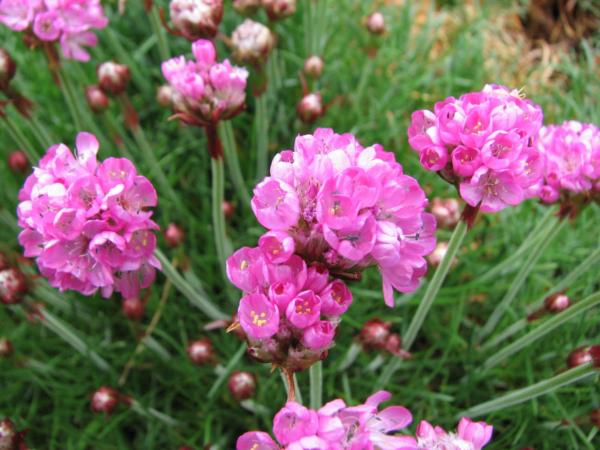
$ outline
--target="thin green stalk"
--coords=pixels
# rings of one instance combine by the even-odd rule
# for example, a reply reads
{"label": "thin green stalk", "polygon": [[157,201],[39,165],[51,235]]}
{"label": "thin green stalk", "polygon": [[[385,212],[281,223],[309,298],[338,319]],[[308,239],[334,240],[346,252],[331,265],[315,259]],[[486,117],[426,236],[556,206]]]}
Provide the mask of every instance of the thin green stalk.
{"label": "thin green stalk", "polygon": [[226,227],[222,204],[224,200],[224,166],[222,157],[211,158],[212,180],[212,213],[213,229],[218,258],[219,262],[219,266],[226,280],[226,263],[227,257],[233,253],[232,245],[226,233]]}
{"label": "thin green stalk", "polygon": [[489,270],[468,284],[473,285],[487,282],[492,280],[509,268],[514,266],[516,261],[520,260],[523,254],[527,252],[531,246],[537,243],[541,239],[548,227],[554,227],[558,219],[554,216],[557,208],[552,207],[548,207],[543,217],[538,222],[534,228],[529,234],[521,243],[517,250],[511,253],[511,255],[501,262],[495,265]]}
{"label": "thin green stalk", "polygon": [[160,21],[158,10],[158,6],[154,5],[149,13],[149,18],[150,22],[153,32],[157,39],[158,47],[160,56],[162,61],[168,60],[171,56],[170,50],[166,39],[165,32]]}
{"label": "thin green stalk", "polygon": [[525,402],[556,390],[564,386],[572,384],[597,374],[599,370],[590,363],[567,370],[567,371],[553,377],[524,388],[513,391],[493,400],[480,404],[460,413],[457,417],[477,417]]}
{"label": "thin green stalk", "polygon": [[493,332],[506,311],[513,301],[529,275],[544,252],[565,225],[566,221],[562,220],[557,226],[549,227],[541,237],[520,269],[503,299],[499,302],[483,327],[482,327],[477,336],[477,341],[480,342],[486,337]]}
{"label": "thin green stalk", "polygon": [[241,171],[239,159],[237,153],[237,148],[233,128],[230,121],[221,121],[219,124],[219,129],[221,138],[223,145],[224,154],[228,173],[237,192],[239,199],[245,207],[250,208],[250,197],[249,192]]}
{"label": "thin green stalk", "polygon": [[46,127],[41,124],[37,119],[35,114],[32,114],[28,121],[29,126],[32,133],[34,134],[40,145],[44,148],[50,147],[51,145],[55,143],[54,139],[50,135]]}
{"label": "thin green stalk", "polygon": [[179,421],[153,408],[147,408],[142,405],[136,400],[132,399],[130,406],[133,411],[145,417],[152,417],[160,421],[166,425],[170,427],[174,427],[180,425]]}
{"label": "thin green stalk", "polygon": [[[464,220],[460,220],[454,230],[448,243],[448,247],[444,256],[427,287],[426,291],[411,322],[407,331],[403,337],[403,348],[407,351],[409,351],[414,342],[419,331],[445,279],[450,268],[451,264],[459,250],[468,230],[467,224]],[[402,362],[402,358],[394,357],[389,362],[382,373],[377,383],[377,387],[381,387],[387,385],[391,378]]]}
{"label": "thin green stalk", "polygon": [[25,136],[20,129],[12,120],[8,114],[3,117],[2,123],[4,123],[6,129],[13,140],[25,153],[31,164],[36,164],[39,159],[34,149],[35,148],[31,143]]}
{"label": "thin green stalk", "polygon": [[229,361],[223,371],[219,374],[217,378],[208,392],[207,397],[210,400],[212,400],[218,391],[220,387],[225,381],[234,368],[239,362],[246,351],[246,345],[245,343],[240,346],[238,350]]}
{"label": "thin green stalk", "polygon": [[256,105],[255,126],[257,153],[257,158],[256,179],[261,180],[266,176],[268,168],[268,119],[267,96],[265,92],[263,94],[255,98]]}
{"label": "thin green stalk", "polygon": [[74,329],[53,315],[47,309],[41,309],[40,312],[42,316],[41,324],[57,335],[77,351],[90,359],[95,366],[101,370],[106,372],[111,371],[110,365],[97,353],[89,348],[89,347],[77,334]]}
{"label": "thin green stalk", "polygon": [[76,129],[79,131],[84,129],[81,120],[81,116],[77,108],[74,94],[71,86],[64,71],[64,68],[61,63],[57,72],[56,73],[58,77],[60,85],[61,91],[64,97],[71,116]]}
{"label": "thin green stalk", "polygon": [[323,385],[322,372],[322,361],[318,361],[309,368],[310,396],[310,409],[319,409],[322,405],[322,389]]}
{"label": "thin green stalk", "polygon": [[186,281],[172,265],[169,260],[158,248],[154,253],[157,258],[160,262],[162,266],[162,271],[167,278],[171,281],[174,287],[178,290],[189,300],[191,304],[203,311],[207,317],[213,320],[228,319],[231,317],[216,308],[209,299],[198,292]]}
{"label": "thin green stalk", "polygon": [[528,333],[488,358],[484,364],[484,369],[489,369],[526,347],[530,345],[539,339],[580,314],[600,304],[600,291],[589,296],[550,318]]}

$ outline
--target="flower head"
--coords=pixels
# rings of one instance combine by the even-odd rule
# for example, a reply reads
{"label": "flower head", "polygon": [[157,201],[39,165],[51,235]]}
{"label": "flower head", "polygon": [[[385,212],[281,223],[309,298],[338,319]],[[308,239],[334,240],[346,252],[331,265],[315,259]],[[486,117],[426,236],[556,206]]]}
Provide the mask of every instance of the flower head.
{"label": "flower head", "polygon": [[269,28],[262,24],[247,18],[233,31],[231,40],[233,47],[233,55],[236,60],[245,63],[257,65],[264,64],[275,44],[275,37]]}
{"label": "flower head", "polygon": [[223,15],[223,0],[171,0],[169,5],[170,15],[171,19],[176,30],[189,40],[192,41],[202,38],[211,38],[215,36]]}
{"label": "flower head", "polygon": [[544,156],[545,163],[544,178],[544,183],[539,194],[543,202],[549,203],[575,195],[589,193],[594,190],[600,180],[600,129],[594,125],[572,121],[567,121],[560,125],[549,125],[540,130],[537,148]]}
{"label": "flower head", "polygon": [[[424,257],[435,248],[435,220],[432,215],[423,212],[428,200],[416,180],[404,174],[392,153],[386,152],[378,145],[364,148],[351,134],[338,135],[329,129],[317,129],[313,135],[298,136],[293,150],[286,150],[276,155],[271,164],[270,175],[255,188],[251,206],[259,222],[269,230],[285,232],[295,240],[295,252],[307,261],[321,264],[333,271],[358,273],[368,266],[377,265],[382,273],[386,303],[393,306],[393,288],[406,292],[413,291],[428,268]],[[334,302],[325,301],[325,308],[337,308]]]}
{"label": "flower head", "polygon": [[460,421],[456,433],[448,433],[439,427],[434,427],[426,421],[422,421],[417,427],[416,433],[418,444],[417,450],[481,450],[491,440],[493,427],[483,422],[474,422],[467,418],[463,417]]}
{"label": "flower head", "polygon": [[197,40],[192,45],[192,51],[196,60],[186,60],[184,56],[175,57],[162,63],[162,71],[164,76],[173,90],[172,100],[174,109],[180,118],[187,122],[198,125],[214,124],[220,120],[230,119],[244,108],[246,81],[249,73],[245,69],[231,65],[227,59],[222,62],[216,62],[216,50],[213,43],[207,40]]}
{"label": "flower head", "polygon": [[89,296],[99,290],[107,297],[114,291],[119,292],[126,298],[138,298],[140,289],[150,286],[161,263],[152,255],[157,242],[153,231],[159,228],[151,219],[152,213],[150,208],[156,206],[157,196],[153,186],[145,177],[138,175],[132,163],[125,158],[109,158],[102,162],[95,159],[99,146],[97,139],[89,133],[80,132],[76,140],[77,152],[76,156],[63,144],[51,146],[27,180],[19,193],[18,222],[23,231],[19,235],[19,240],[24,249],[25,256],[36,258],[41,274],[47,278],[51,285],[62,290],[75,290]]}
{"label": "flower head", "polygon": [[495,212],[537,195],[542,179],[543,157],[535,146],[538,132],[542,125],[542,111],[539,106],[521,97],[519,93],[497,85],[486,85],[482,91],[465,94],[458,99],[451,97],[435,104],[434,111],[422,110],[414,112],[408,132],[409,142],[412,148],[419,153],[421,163],[426,170],[438,172],[445,179],[458,187],[462,197],[472,207],[479,206],[483,212]]}
{"label": "flower head", "polygon": [[51,42],[59,42],[64,57],[81,61],[88,61],[90,56],[83,46],[96,46],[97,38],[90,30],[104,28],[109,23],[105,15],[100,0],[67,0],[53,1],[31,0],[3,0],[0,4],[0,22],[16,31],[22,31],[31,27],[36,38],[42,41]]}
{"label": "flower head", "polygon": [[296,0],[262,0],[262,5],[266,12],[270,20],[279,20],[285,18],[294,14],[296,10]]}

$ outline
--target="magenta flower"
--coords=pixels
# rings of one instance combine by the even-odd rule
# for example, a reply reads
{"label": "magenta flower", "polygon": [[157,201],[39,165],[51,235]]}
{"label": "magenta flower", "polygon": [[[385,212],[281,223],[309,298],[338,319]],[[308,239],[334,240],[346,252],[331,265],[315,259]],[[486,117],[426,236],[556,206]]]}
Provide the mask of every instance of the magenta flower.
{"label": "magenta flower", "polygon": [[239,322],[246,336],[250,354],[260,361],[273,363],[287,370],[295,371],[304,369],[326,356],[326,352],[331,346],[340,317],[352,303],[352,295],[342,280],[332,279],[326,267],[319,264],[313,264],[308,267],[302,258],[293,253],[294,241],[286,232],[272,231],[261,236],[258,248],[241,248],[228,258],[226,265],[229,280],[245,293],[240,302],[237,313]]}
{"label": "magenta flower", "polygon": [[50,284],[62,291],[72,289],[89,296],[99,290],[106,298],[114,291],[119,292],[126,298],[138,298],[140,289],[146,288],[153,282],[156,268],[160,268],[160,264],[153,254],[156,244],[154,232],[158,227],[151,219],[152,211],[148,209],[157,205],[157,195],[152,185],[145,177],[138,175],[131,161],[120,158],[109,158],[101,163],[95,158],[99,148],[98,140],[90,133],[80,132],[76,138],[77,157],[63,144],[51,146],[19,193],[18,222],[23,229],[19,236],[26,257],[35,257],[41,273],[48,278]]}
{"label": "magenta flower", "polygon": [[245,100],[245,91],[248,74],[247,69],[232,66],[227,59],[220,63],[216,61],[216,49],[211,41],[201,39],[196,41],[192,45],[192,51],[196,60],[186,60],[184,56],[175,57],[162,63],[162,73],[173,90],[172,102],[178,117],[191,124],[204,126],[232,118],[243,109]]}
{"label": "magenta flower", "polygon": [[579,194],[588,194],[597,189],[600,178],[600,129],[594,125],[571,121],[567,121],[560,125],[550,125],[540,130],[537,148],[545,156],[545,180],[539,194],[543,202],[550,203],[557,201],[561,196],[565,198]]}
{"label": "magenta flower", "polygon": [[91,58],[84,46],[97,46],[97,36],[90,31],[96,29],[101,29],[107,26],[108,20],[105,15],[100,0],[54,0],[50,1],[34,0],[3,0],[0,4],[0,22],[16,31],[23,31],[31,27],[34,35],[43,42],[60,42],[62,54],[66,58],[87,61]]}
{"label": "magenta flower", "polygon": [[379,405],[391,398],[391,393],[384,391],[379,391],[368,398],[363,405],[347,406],[343,400],[337,399],[326,404],[318,410],[312,410],[290,401],[276,415],[273,422],[273,433],[277,440],[272,439],[267,433],[256,431],[246,433],[237,439],[236,450],[284,450],[321,449],[339,450],[343,449],[418,450],[480,450],[491,440],[492,426],[482,422],[473,422],[466,418],[461,419],[457,433],[449,433],[438,427],[434,427],[423,420],[417,428],[416,437],[404,434],[396,434],[410,425],[412,421],[412,415],[409,410],[402,406],[390,406],[379,411]]}
{"label": "magenta flower", "polygon": [[403,173],[393,154],[385,151],[378,144],[365,148],[350,134],[339,135],[328,129],[317,129],[313,135],[298,136],[293,150],[286,150],[276,155],[271,164],[270,175],[255,188],[251,206],[259,222],[269,230],[284,231],[294,239],[296,252],[309,262],[317,262],[336,272],[357,275],[366,267],[377,265],[382,273],[386,303],[393,307],[393,288],[403,292],[414,291],[427,269],[426,255],[435,247],[435,218],[424,211],[427,200],[417,181]]}
{"label": "magenta flower", "polygon": [[438,172],[444,179],[457,186],[462,197],[472,207],[478,207],[485,212],[494,212],[519,203],[528,198],[536,196],[542,181],[543,156],[536,148],[537,135],[542,125],[542,110],[538,105],[522,98],[519,93],[497,85],[486,85],[482,91],[465,94],[458,99],[450,97],[436,104],[433,111],[423,110],[414,112],[408,132],[409,145],[419,153],[421,165],[427,170]]}

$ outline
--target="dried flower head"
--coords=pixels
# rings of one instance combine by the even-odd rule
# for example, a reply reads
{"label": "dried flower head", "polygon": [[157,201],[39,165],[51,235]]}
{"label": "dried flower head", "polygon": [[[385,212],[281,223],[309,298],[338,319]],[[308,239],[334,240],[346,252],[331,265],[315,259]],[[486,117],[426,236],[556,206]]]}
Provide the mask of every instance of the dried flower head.
{"label": "dried flower head", "polygon": [[251,373],[243,371],[235,371],[229,376],[228,387],[230,392],[234,399],[239,402],[253,397],[256,390],[256,377]]}
{"label": "dried flower head", "polygon": [[101,112],[105,110],[109,107],[109,98],[101,88],[97,85],[93,85],[87,87],[85,91],[85,97],[88,105],[93,112],[97,113]]}
{"label": "dried flower head", "polygon": [[112,61],[108,61],[101,64],[97,67],[97,77],[100,89],[107,94],[118,95],[124,92],[131,77],[129,69],[126,65],[120,64]]}

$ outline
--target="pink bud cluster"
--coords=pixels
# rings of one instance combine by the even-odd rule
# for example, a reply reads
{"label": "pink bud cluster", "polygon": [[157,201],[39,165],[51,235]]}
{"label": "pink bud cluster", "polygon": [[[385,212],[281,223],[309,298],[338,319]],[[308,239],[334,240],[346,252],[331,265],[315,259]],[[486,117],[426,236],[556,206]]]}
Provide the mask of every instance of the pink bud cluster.
{"label": "pink bud cluster", "polygon": [[321,263],[308,266],[301,257],[294,254],[295,248],[294,239],[283,231],[271,231],[261,237],[257,248],[244,247],[235,252],[227,261],[227,275],[235,286],[244,291],[237,312],[238,320],[247,338],[250,354],[260,361],[271,362],[292,371],[302,370],[325,356],[332,343],[340,317],[352,303],[352,295],[345,283],[338,279],[331,279],[328,271]]}
{"label": "pink bud cluster", "polygon": [[331,401],[318,410],[309,409],[295,402],[289,402],[274,417],[273,430],[277,443],[265,432],[248,432],[238,438],[236,450],[296,450],[309,449],[332,450],[355,449],[408,450],[431,450],[435,449],[454,450],[480,450],[491,440],[493,427],[483,422],[474,422],[467,418],[461,418],[456,433],[449,433],[424,421],[417,426],[416,436],[390,434],[408,427],[412,421],[412,415],[409,410],[401,406],[391,406],[379,411],[379,404],[386,401],[392,396],[389,392],[379,391],[368,398],[364,404],[355,406],[347,406],[343,400],[339,399]]}
{"label": "pink bud cluster", "polygon": [[173,90],[172,102],[175,110],[184,121],[200,125],[213,124],[220,120],[230,119],[243,109],[245,100],[245,91],[248,74],[246,69],[231,65],[227,58],[222,62],[216,62],[216,50],[214,44],[208,40],[197,40],[192,45],[192,51],[196,61],[188,60],[183,56],[175,57],[162,63],[162,73]]}
{"label": "pink bud cluster", "polygon": [[496,212],[510,205],[517,205],[525,199],[536,195],[543,176],[543,160],[535,145],[537,135],[542,125],[543,116],[542,109],[531,101],[521,98],[519,92],[499,85],[486,85],[482,91],[465,94],[458,99],[451,97],[435,104],[434,111],[420,110],[413,113],[408,135],[411,147],[419,153],[421,163],[425,169],[437,172],[445,179],[459,188],[460,195],[471,207],[479,206],[483,212]]}
{"label": "pink bud cluster", "polygon": [[103,296],[109,296],[115,290],[126,298],[138,297],[140,289],[150,285],[160,264],[153,254],[156,244],[154,232],[159,227],[151,220],[152,212],[149,208],[157,205],[157,194],[149,180],[139,175],[131,161],[124,158],[109,158],[100,163],[95,159],[100,145],[92,134],[81,132],[76,138],[77,157],[64,144],[52,145],[27,180],[19,193],[18,222],[23,231],[18,235],[26,257],[35,257],[40,271],[52,285],[62,291],[72,289],[89,296],[100,289]]}
{"label": "pink bud cluster", "polygon": [[588,192],[595,190],[600,192],[600,129],[595,125],[571,121],[567,121],[560,125],[550,125],[542,128],[539,134],[538,149],[545,157],[545,181],[540,190],[540,199],[547,203],[552,203],[560,199],[561,194],[570,195]]}
{"label": "pink bud cluster", "polygon": [[403,292],[413,291],[427,270],[425,256],[435,248],[435,218],[424,211],[427,201],[425,194],[415,179],[404,174],[401,165],[395,161],[395,156],[377,144],[364,148],[351,133],[340,135],[329,129],[317,129],[314,134],[296,137],[294,150],[285,150],[276,155],[271,165],[270,175],[255,187],[251,206],[259,222],[269,230],[286,232],[293,237],[297,253],[310,262],[321,262],[335,273],[356,274],[368,266],[377,265],[382,273],[385,303],[393,307],[393,288]]}
{"label": "pink bud cluster", "polygon": [[64,57],[81,61],[88,61],[90,56],[83,46],[95,46],[97,42],[97,36],[89,30],[104,28],[108,23],[100,0],[3,0],[0,4],[0,22],[15,31],[32,30],[35,37],[42,41],[49,42],[59,42]]}

